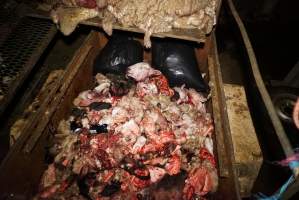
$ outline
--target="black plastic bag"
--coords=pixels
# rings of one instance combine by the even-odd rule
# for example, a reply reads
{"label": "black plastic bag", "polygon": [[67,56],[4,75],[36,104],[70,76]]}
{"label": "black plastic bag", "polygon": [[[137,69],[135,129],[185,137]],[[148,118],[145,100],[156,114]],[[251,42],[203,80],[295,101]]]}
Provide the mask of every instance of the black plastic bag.
{"label": "black plastic bag", "polygon": [[196,56],[194,51],[194,47],[188,43],[184,41],[164,40],[160,40],[158,39],[153,41],[152,46],[152,63],[153,67],[161,71],[167,78],[171,87],[184,85],[188,88],[193,88],[201,92],[206,92],[209,88],[203,79],[197,63]]}
{"label": "black plastic bag", "polygon": [[118,34],[114,34],[108,42],[96,58],[94,62],[93,74],[101,73],[106,74],[106,73],[119,74],[125,74],[127,67],[132,65],[143,61],[143,47],[138,41],[134,40],[130,37]]}

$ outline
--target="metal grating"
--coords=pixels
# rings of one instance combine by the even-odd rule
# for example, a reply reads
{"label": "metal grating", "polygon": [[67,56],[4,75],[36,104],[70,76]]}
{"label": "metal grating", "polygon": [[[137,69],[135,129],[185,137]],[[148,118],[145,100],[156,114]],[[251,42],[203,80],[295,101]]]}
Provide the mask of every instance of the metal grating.
{"label": "metal grating", "polygon": [[[24,81],[42,53],[56,33],[56,29],[55,28],[50,21],[46,20],[27,17],[21,19],[14,30],[11,32],[4,42],[0,45],[0,103],[2,99],[9,99],[13,96],[15,91],[18,87]],[[0,110],[4,108],[0,108]]]}

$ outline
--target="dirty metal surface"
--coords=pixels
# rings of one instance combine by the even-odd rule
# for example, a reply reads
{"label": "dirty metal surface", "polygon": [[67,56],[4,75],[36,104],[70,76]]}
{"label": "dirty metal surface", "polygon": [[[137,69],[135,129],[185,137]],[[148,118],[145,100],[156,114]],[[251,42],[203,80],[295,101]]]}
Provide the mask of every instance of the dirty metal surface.
{"label": "dirty metal surface", "polygon": [[234,157],[233,148],[232,138],[229,125],[227,113],[227,108],[224,94],[222,77],[218,55],[216,39],[213,33],[211,38],[212,44],[211,53],[208,57],[208,68],[210,80],[209,84],[211,89],[211,95],[213,111],[213,116],[214,120],[216,141],[215,145],[217,153],[218,166],[219,174],[219,182],[218,191],[222,191],[219,199],[241,199],[236,169],[235,168],[235,161]]}
{"label": "dirty metal surface", "polygon": [[16,93],[20,86],[28,76],[36,63],[50,42],[53,38],[57,31],[50,21],[25,17],[18,23],[16,27],[9,35],[6,39],[0,46],[0,116],[2,115],[6,107]]}
{"label": "dirty metal surface", "polygon": [[251,193],[252,188],[255,181],[259,173],[263,160],[262,154],[258,140],[248,108],[246,96],[245,91],[243,86],[236,85],[230,84],[224,84],[224,90],[227,108],[227,111],[233,144],[234,153],[235,159],[235,163],[239,181],[240,187],[240,192],[242,197],[248,197]]}

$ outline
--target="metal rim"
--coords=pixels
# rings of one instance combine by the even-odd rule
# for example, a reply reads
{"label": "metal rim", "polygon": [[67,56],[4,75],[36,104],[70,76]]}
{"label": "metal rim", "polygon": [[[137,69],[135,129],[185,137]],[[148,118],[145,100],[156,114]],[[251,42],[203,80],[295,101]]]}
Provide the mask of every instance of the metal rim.
{"label": "metal rim", "polygon": [[296,102],[296,96],[289,94],[282,94],[277,98],[275,99],[274,104],[276,111],[280,119],[286,122],[292,123],[293,121],[293,117],[292,119],[294,106]]}

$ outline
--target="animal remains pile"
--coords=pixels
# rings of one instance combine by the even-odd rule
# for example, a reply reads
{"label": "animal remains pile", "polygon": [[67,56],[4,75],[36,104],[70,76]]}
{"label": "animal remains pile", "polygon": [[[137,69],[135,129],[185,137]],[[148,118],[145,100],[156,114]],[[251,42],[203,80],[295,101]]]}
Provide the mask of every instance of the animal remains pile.
{"label": "animal remains pile", "polygon": [[121,200],[144,199],[180,199],[189,200],[195,198],[204,199],[217,188],[218,179],[213,152],[213,143],[211,138],[213,133],[213,121],[205,106],[206,98],[195,90],[182,87],[169,88],[167,79],[159,71],[152,68],[146,63],[138,63],[129,67],[125,76],[108,74],[104,75],[98,73],[95,77],[96,85],[92,90],[83,91],[73,102],[75,106],[69,119],[61,121],[55,144],[50,151],[55,158],[44,173],[40,185],[40,190],[35,199],[85,199],[100,200],[117,199]]}

